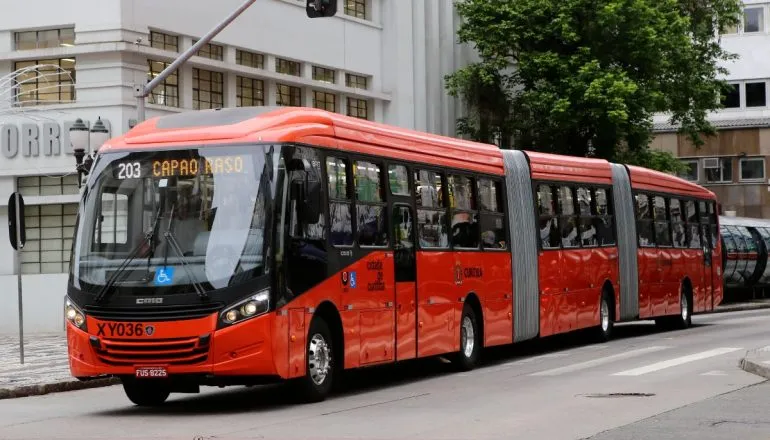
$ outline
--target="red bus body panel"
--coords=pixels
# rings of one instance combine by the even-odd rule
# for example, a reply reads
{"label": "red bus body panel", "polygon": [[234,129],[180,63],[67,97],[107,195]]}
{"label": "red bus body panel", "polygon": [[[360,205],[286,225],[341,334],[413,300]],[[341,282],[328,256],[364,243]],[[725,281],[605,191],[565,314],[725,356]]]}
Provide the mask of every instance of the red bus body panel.
{"label": "red bus body panel", "polygon": [[[193,365],[167,363],[170,374],[203,373],[225,376],[271,376],[293,378],[305,375],[308,328],[316,310],[327,302],[337,311],[342,328],[344,369],[355,368],[455,352],[459,349],[459,326],[464,303],[477,299],[481,309],[484,347],[513,342],[516,295],[512,273],[512,251],[416,251],[417,282],[395,282],[394,255],[390,250],[371,252],[333,275],[279,309],[228,328],[216,330],[218,314],[194,320],[155,323],[157,337],[100,337],[101,348],[97,350],[89,340],[103,322],[87,317],[87,333],[68,323],[67,332],[72,374],[81,377],[109,374],[133,374],[132,346],[158,351],[159,361],[147,365],[164,364],[161,339],[175,339],[194,345],[201,335],[211,334],[207,359]],[[505,176],[503,155],[498,147],[398,128],[313,109],[284,108],[229,125],[182,128],[157,128],[158,118],[148,121],[104,145],[100,151],[144,150],[206,144],[295,142],[338,150],[500,176]],[[566,250],[540,250],[538,254],[540,337],[596,326],[599,321],[599,306],[603,288],[608,284],[615,294],[615,316],[620,316],[619,247],[612,246]],[[712,272],[703,270],[703,250],[690,249],[638,249],[639,319],[679,312],[679,287],[686,276],[692,281],[695,313],[710,310],[722,300],[720,245],[713,253]],[[533,181],[613,186],[612,164],[604,160],[526,152]],[[717,200],[712,192],[665,174],[629,165],[632,189]],[[343,280],[352,272],[357,274],[355,287]],[[111,365],[121,355],[127,365]]]}

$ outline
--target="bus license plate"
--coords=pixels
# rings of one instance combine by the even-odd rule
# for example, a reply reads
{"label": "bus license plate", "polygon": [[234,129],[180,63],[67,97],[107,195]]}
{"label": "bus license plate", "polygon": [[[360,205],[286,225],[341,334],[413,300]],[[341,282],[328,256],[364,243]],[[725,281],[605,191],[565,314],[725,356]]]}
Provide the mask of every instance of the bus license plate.
{"label": "bus license plate", "polygon": [[164,367],[137,367],[135,370],[135,378],[164,378],[168,377],[167,369]]}

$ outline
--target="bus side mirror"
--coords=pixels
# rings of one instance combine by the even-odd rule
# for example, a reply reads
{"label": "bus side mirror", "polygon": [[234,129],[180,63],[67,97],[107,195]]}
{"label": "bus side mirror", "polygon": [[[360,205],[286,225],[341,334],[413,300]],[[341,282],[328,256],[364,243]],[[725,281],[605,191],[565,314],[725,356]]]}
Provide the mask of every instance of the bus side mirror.
{"label": "bus side mirror", "polygon": [[306,13],[309,18],[330,17],[336,15],[337,9],[338,0],[306,0]]}

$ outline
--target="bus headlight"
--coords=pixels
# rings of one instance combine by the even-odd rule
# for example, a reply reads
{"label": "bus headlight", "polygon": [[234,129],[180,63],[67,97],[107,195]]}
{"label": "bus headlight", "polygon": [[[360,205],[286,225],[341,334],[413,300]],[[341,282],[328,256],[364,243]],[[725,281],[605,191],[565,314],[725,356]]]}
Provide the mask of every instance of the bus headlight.
{"label": "bus headlight", "polygon": [[270,290],[263,290],[240,301],[224,309],[220,316],[223,323],[227,325],[231,325],[266,313],[269,309],[269,296]]}
{"label": "bus headlight", "polygon": [[65,319],[77,327],[77,328],[84,329],[86,320],[85,315],[68,297],[65,297],[65,308],[64,306]]}

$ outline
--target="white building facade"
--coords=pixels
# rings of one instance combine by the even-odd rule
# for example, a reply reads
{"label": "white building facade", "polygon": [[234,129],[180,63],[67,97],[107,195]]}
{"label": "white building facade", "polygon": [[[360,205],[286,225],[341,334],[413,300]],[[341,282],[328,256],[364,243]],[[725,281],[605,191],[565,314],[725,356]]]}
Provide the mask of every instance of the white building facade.
{"label": "white building facade", "polygon": [[707,140],[706,144],[697,149],[682,136],[675,133],[676,128],[667,123],[665,114],[655,117],[656,129],[655,147],[674,153],[690,167],[690,171],[683,177],[707,187],[716,193],[726,214],[734,211],[736,215],[770,219],[770,178],[766,164],[770,157],[770,0],[744,0],[740,25],[726,30],[720,36],[720,43],[725,50],[738,55],[738,59],[722,64],[729,72],[725,78],[732,88],[723,98],[724,109],[707,115],[719,132],[717,136]]}
{"label": "white building facade", "polygon": [[[7,224],[9,195],[18,189],[26,200],[27,243],[21,253],[25,334],[63,332],[63,301],[78,199],[77,178],[68,129],[79,118],[91,128],[99,119],[114,137],[125,132],[137,122],[135,86],[149,81],[239,5],[243,0],[80,0],[73,2],[43,0],[18,4],[0,14],[0,77],[34,65],[56,65],[57,71],[26,73],[0,91],[0,220]],[[258,0],[177,71],[163,81],[146,100],[146,118],[188,110],[220,107],[285,105],[315,107],[405,127],[452,136],[460,107],[445,93],[443,77],[467,63],[472,51],[454,43],[458,19],[450,1],[418,0],[339,0],[338,17],[310,19],[305,15],[305,0]],[[18,330],[16,259],[6,228],[0,228],[0,282],[4,305],[0,309],[0,334],[15,334]]]}

